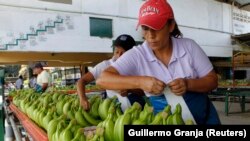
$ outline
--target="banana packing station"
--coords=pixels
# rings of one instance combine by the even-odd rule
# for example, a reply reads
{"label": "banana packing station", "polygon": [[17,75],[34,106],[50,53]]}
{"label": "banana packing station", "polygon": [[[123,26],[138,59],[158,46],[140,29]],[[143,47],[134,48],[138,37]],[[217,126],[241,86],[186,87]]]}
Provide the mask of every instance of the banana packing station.
{"label": "banana packing station", "polygon": [[[192,125],[197,124],[189,110],[186,104],[170,103],[160,113],[154,114],[155,110],[147,101],[143,106],[136,102],[126,109],[122,109],[122,105],[116,96],[110,98],[106,97],[105,90],[98,85],[94,81],[84,87],[89,102],[91,106],[89,110],[84,110],[78,98],[76,83],[80,78],[99,63],[112,58],[114,50],[113,45],[117,37],[122,34],[127,34],[133,37],[137,45],[141,44],[145,41],[141,34],[141,28],[136,29],[138,21],[138,13],[141,5],[148,0],[0,0],[0,108],[0,141],[11,141],[95,141],[124,141],[124,125]],[[218,112],[222,124],[250,124],[250,49],[250,0],[167,0],[173,9],[175,18],[184,37],[194,39],[209,58],[218,76],[218,87],[208,94]],[[35,92],[31,85],[31,81],[38,61],[48,73],[50,89],[42,94]],[[19,75],[23,77],[22,90],[16,87]]]}

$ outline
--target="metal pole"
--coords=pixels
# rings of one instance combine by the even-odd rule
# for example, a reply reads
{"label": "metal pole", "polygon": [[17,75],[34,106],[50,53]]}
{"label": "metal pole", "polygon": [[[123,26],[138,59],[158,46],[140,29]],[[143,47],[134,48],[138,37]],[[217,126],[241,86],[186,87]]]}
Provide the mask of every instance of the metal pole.
{"label": "metal pole", "polygon": [[10,113],[9,115],[9,110],[6,104],[8,103],[5,103],[4,106],[6,119],[10,121],[11,125],[12,128],[15,136],[16,141],[22,141],[22,137],[19,130],[18,129],[15,123],[13,115]]}
{"label": "metal pole", "polygon": [[12,128],[13,129],[16,140],[17,141],[22,141],[22,138],[20,133],[14,121],[13,115],[12,114],[9,118],[10,122],[11,122]]}

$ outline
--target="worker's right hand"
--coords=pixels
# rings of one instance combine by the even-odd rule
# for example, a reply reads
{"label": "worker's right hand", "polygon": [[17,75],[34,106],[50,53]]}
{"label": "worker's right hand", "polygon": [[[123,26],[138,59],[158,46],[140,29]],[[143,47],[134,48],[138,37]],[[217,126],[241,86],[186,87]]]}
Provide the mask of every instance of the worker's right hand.
{"label": "worker's right hand", "polygon": [[162,91],[163,93],[165,86],[166,88],[166,84],[165,83],[161,81],[156,78],[148,76],[143,76],[145,77],[141,77],[139,81],[140,88],[145,91],[149,93],[156,94],[154,95],[162,94]]}
{"label": "worker's right hand", "polygon": [[80,100],[80,104],[86,112],[87,111],[90,109],[90,104],[88,100],[89,99],[82,99]]}

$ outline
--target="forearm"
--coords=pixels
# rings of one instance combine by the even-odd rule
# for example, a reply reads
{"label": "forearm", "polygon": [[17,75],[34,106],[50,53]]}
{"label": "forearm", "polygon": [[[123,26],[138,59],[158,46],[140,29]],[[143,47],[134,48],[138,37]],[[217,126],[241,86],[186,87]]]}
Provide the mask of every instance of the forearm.
{"label": "forearm", "polygon": [[90,83],[90,82],[95,80],[93,75],[89,72],[87,73],[82,77],[78,80],[77,85],[77,93],[81,101],[82,100],[86,100],[87,98],[85,92],[85,86]]}
{"label": "forearm", "polygon": [[85,83],[81,78],[77,83],[77,93],[81,101],[82,100],[86,100],[87,98],[85,94]]}
{"label": "forearm", "polygon": [[212,76],[208,78],[194,79],[186,79],[187,87],[187,91],[199,92],[204,93],[214,90],[216,87],[217,89],[218,84],[217,77]]}
{"label": "forearm", "polygon": [[122,76],[118,74],[106,71],[104,71],[99,78],[98,78],[96,82],[97,84],[98,85],[105,89],[117,90],[132,89],[139,89],[140,87],[140,76]]}

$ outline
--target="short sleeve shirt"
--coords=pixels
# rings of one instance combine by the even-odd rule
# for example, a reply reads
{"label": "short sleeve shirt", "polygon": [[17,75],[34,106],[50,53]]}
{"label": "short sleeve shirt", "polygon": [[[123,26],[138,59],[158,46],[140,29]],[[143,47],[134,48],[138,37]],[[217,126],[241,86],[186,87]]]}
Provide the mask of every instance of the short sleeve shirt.
{"label": "short sleeve shirt", "polygon": [[105,60],[96,65],[91,71],[90,69],[90,74],[91,72],[95,79],[97,79],[99,77],[102,72],[103,71],[107,68],[114,62],[113,59],[108,59],[110,60]]}
{"label": "short sleeve shirt", "polygon": [[[171,58],[167,67],[159,60],[156,57],[146,41],[141,45],[135,47],[128,51],[123,55],[114,63],[112,65],[121,75],[132,76],[149,76],[154,77],[166,83],[167,84],[172,81],[178,78],[199,78],[204,76],[208,74],[213,68],[213,67],[209,59],[205,53],[198,44],[194,41],[190,39],[184,38],[172,38],[173,50]],[[145,92],[146,95],[149,96],[152,94]]]}
{"label": "short sleeve shirt", "polygon": [[38,73],[37,80],[37,84],[41,86],[44,84],[42,83],[49,83],[49,77],[50,77],[48,72],[45,70],[43,70],[39,75]]}

